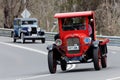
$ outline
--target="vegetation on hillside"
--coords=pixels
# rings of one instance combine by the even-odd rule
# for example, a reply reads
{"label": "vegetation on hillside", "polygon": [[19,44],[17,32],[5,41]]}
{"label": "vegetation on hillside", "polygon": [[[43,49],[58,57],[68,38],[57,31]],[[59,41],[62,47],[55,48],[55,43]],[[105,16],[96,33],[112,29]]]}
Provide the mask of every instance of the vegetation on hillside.
{"label": "vegetation on hillside", "polygon": [[[38,18],[40,26],[47,31],[52,31],[53,27],[53,23],[56,21],[53,17],[55,13],[68,12],[85,11],[91,10],[95,11],[96,15],[96,23],[98,34],[109,35],[119,35],[120,33],[119,28],[120,30],[120,1],[118,0],[0,0],[1,7],[0,8],[0,16],[1,14],[0,21],[0,26],[3,26],[7,28],[11,28],[13,27],[13,23],[12,23],[14,18],[17,17],[21,17],[21,14],[25,7],[30,11],[32,17]],[[57,30],[57,26],[54,30],[55,31]]]}

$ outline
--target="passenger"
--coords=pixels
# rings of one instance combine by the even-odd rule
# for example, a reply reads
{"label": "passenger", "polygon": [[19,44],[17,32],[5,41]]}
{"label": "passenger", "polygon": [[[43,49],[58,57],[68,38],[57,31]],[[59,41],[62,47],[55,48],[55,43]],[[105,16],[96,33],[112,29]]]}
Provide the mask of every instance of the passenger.
{"label": "passenger", "polygon": [[[84,21],[83,19],[82,24],[79,28],[81,30],[85,30],[86,28],[86,21],[84,17]],[[89,36],[91,36],[92,32],[92,28],[90,24],[88,24],[88,26]],[[92,20],[93,22],[93,19]]]}

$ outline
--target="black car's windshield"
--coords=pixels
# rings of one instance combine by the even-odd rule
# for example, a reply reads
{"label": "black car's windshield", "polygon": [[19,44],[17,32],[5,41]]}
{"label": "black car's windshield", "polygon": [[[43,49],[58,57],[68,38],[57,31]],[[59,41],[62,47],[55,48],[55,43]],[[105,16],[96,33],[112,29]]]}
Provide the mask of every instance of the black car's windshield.
{"label": "black car's windshield", "polygon": [[86,29],[85,24],[86,26],[86,22],[85,17],[77,17],[73,18],[63,18],[62,22],[63,26],[62,24],[62,28],[64,31],[73,30],[85,30]]}

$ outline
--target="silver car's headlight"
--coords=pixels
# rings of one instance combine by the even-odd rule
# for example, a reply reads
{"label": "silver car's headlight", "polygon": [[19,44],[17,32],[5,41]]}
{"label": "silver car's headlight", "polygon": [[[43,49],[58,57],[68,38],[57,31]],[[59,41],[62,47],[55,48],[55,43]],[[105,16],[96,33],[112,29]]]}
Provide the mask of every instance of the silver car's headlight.
{"label": "silver car's headlight", "polygon": [[90,37],[86,37],[85,39],[84,37],[84,43],[87,44],[91,43],[91,38]]}
{"label": "silver car's headlight", "polygon": [[62,40],[61,39],[57,39],[55,42],[57,46],[63,45],[62,44]]}
{"label": "silver car's headlight", "polygon": [[28,31],[31,32],[31,27],[28,27]]}
{"label": "silver car's headlight", "polygon": [[40,31],[40,28],[37,28],[37,32]]}

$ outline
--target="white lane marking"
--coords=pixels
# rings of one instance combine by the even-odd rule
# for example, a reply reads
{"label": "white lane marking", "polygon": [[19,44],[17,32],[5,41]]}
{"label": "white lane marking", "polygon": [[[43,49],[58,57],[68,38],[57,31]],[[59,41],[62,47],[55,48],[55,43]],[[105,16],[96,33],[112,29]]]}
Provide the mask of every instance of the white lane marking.
{"label": "white lane marking", "polygon": [[15,47],[27,50],[32,51],[46,55],[47,55],[47,52],[42,51],[31,48],[26,47],[13,44],[8,43],[0,42],[0,44],[9,45],[7,46]]}
{"label": "white lane marking", "polygon": [[[43,51],[38,50],[31,48],[26,47],[13,44],[8,43],[0,42],[0,44],[9,45],[7,46],[15,47],[27,50],[36,52],[42,54],[46,55],[49,54]],[[15,79],[18,80],[22,80],[29,79],[33,79],[42,77],[46,77],[47,76],[51,74],[49,74],[47,75],[42,75],[36,76],[25,78]],[[75,68],[77,66],[74,64],[69,64],[67,67],[68,70],[71,70]]]}
{"label": "white lane marking", "polygon": [[26,80],[33,79],[40,78],[52,75],[54,74],[44,74],[46,75],[41,75],[29,77],[27,77],[16,79],[17,80]]}
{"label": "white lane marking", "polygon": [[[13,44],[8,43],[0,42],[0,44],[9,45],[7,46],[15,47],[27,50],[32,51],[46,55],[49,54],[43,51],[38,50],[31,48],[26,47]],[[69,70],[74,69],[76,65],[74,64],[68,64],[67,69]]]}
{"label": "white lane marking", "polygon": [[116,78],[105,79],[108,80],[120,80],[120,77],[114,77]]}

